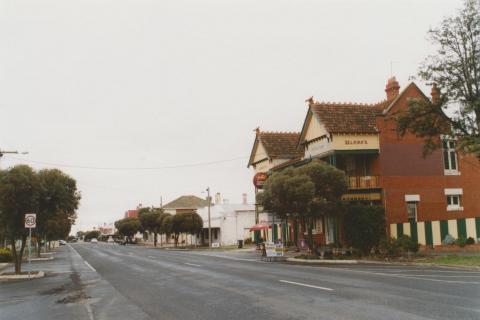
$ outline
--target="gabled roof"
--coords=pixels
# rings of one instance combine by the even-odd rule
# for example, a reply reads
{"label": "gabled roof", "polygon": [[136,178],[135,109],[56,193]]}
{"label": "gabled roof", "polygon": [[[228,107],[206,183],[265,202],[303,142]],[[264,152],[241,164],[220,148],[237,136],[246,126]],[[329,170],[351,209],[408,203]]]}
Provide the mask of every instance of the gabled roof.
{"label": "gabled roof", "polygon": [[429,99],[417,85],[413,82],[410,83],[391,101],[386,105],[382,113],[384,115],[388,113],[400,99],[408,90],[410,88],[412,88],[416,90],[421,93],[421,94],[426,100],[430,100]]}
{"label": "gabled roof", "polygon": [[184,196],[181,196],[178,198],[170,202],[163,206],[163,208],[168,209],[193,209],[200,208],[208,206],[208,201],[193,195],[188,195]]}
{"label": "gabled roof", "polygon": [[252,165],[258,145],[260,142],[264,148],[266,152],[265,158],[270,158],[291,159],[301,157],[303,153],[301,149],[297,147],[300,133],[296,132],[262,132],[259,130],[257,130],[255,141],[252,150],[250,158],[248,165]]}
{"label": "gabled roof", "polygon": [[376,127],[376,116],[382,113],[381,103],[373,105],[369,104],[335,103],[315,102],[309,106],[312,112],[321,122],[329,133],[377,133],[378,131]]}

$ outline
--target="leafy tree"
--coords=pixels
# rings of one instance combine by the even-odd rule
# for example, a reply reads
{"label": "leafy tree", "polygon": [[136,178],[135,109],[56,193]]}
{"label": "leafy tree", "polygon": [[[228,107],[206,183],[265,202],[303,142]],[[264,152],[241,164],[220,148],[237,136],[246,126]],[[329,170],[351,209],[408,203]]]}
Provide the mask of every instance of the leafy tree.
{"label": "leafy tree", "polygon": [[463,8],[454,16],[444,19],[440,26],[429,31],[430,40],[437,48],[436,54],[427,57],[420,69],[419,76],[428,83],[433,84],[437,95],[430,101],[423,99],[410,99],[408,111],[395,115],[398,122],[398,131],[402,136],[408,131],[425,139],[424,153],[426,154],[441,147],[440,134],[447,135],[458,139],[458,148],[465,153],[473,154],[480,159],[480,0],[465,0]]}
{"label": "leafy tree", "polygon": [[161,234],[165,234],[166,235],[167,243],[168,243],[169,236],[173,234],[173,216],[169,214],[165,214],[160,217],[160,226],[161,224],[160,232]]}
{"label": "leafy tree", "polygon": [[380,244],[381,240],[385,238],[385,213],[383,207],[378,206],[356,205],[350,205],[347,208],[344,218],[344,227],[346,242],[352,247],[358,250],[361,254],[365,255],[369,253],[372,249]]}
{"label": "leafy tree", "polygon": [[172,217],[172,233],[174,234],[175,242],[175,246],[179,245],[178,244],[178,238],[181,233],[196,235],[202,231],[203,225],[203,221],[201,217],[195,212],[184,212],[176,214]]}
{"label": "leafy tree", "polygon": [[[343,172],[321,161],[313,161],[302,167],[291,169],[276,173],[269,177],[264,186],[264,191],[259,198],[265,209],[274,213],[283,218],[288,215],[293,218],[295,225],[299,220],[305,229],[307,229],[307,238],[309,247],[314,253],[316,250],[312,231],[314,221],[322,216],[329,215],[333,215],[341,210],[340,199],[347,189],[347,183],[345,175]],[[295,233],[295,244],[298,244],[298,237]]]}
{"label": "leafy tree", "polygon": [[99,230],[93,230],[86,232],[84,236],[84,240],[87,241],[88,241],[95,238],[96,239],[98,239],[100,237],[101,233]]}
{"label": "leafy tree", "polygon": [[86,232],[82,231],[77,231],[76,235],[78,239],[83,239],[84,236]]}
{"label": "leafy tree", "polygon": [[142,229],[141,223],[140,222],[138,218],[134,217],[129,217],[122,219],[115,222],[115,227],[118,229],[119,233],[126,237],[128,242],[132,242],[132,237],[138,232]]}
{"label": "leafy tree", "polygon": [[[39,201],[37,211],[37,226],[35,233],[38,239],[47,238],[49,241],[61,239],[65,239],[68,235],[76,217],[75,213],[78,207],[81,196],[77,189],[75,180],[69,176],[57,169],[46,169],[38,172],[39,184]],[[40,256],[41,246],[37,245],[37,255]]]}
{"label": "leafy tree", "polygon": [[[12,254],[15,265],[15,273],[21,273],[21,264],[27,239],[28,231],[24,226],[24,214],[31,212],[35,212],[38,206],[39,188],[39,182],[36,174],[31,167],[24,165],[19,165],[10,169],[0,172],[0,224],[5,227],[5,235],[10,241],[12,248]],[[16,240],[20,240],[20,248],[17,249]]]}
{"label": "leafy tree", "polygon": [[139,219],[143,230],[154,234],[154,246],[157,247],[157,235],[159,234],[161,227],[161,217],[163,214],[163,210],[158,208],[159,209],[147,208],[143,208],[139,210]]}

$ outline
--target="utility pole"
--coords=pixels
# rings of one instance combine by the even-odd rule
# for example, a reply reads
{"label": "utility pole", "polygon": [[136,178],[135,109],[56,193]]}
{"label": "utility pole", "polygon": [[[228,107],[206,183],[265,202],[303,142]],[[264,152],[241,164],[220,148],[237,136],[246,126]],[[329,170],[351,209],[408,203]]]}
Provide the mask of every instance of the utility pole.
{"label": "utility pole", "polygon": [[210,189],[208,186],[206,190],[207,192],[208,210],[208,234],[209,248],[212,248],[211,233],[211,219],[210,210],[211,204],[210,193]]}

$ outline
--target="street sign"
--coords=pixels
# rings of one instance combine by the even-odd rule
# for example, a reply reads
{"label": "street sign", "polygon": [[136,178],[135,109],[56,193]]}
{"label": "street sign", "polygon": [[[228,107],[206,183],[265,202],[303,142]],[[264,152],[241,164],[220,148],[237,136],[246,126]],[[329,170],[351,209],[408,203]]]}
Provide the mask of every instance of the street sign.
{"label": "street sign", "polygon": [[27,213],[29,214],[25,214],[25,228],[36,228],[36,214],[34,213]]}

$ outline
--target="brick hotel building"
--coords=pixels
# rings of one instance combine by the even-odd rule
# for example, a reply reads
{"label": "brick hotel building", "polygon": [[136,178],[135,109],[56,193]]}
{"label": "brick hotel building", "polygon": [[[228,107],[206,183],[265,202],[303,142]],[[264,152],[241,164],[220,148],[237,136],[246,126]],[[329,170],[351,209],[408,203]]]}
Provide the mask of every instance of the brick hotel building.
{"label": "brick hotel building", "polygon": [[[343,200],[383,205],[386,215],[387,231],[392,238],[404,234],[408,235],[423,245],[439,245],[448,233],[455,238],[464,237],[480,238],[480,161],[471,155],[464,155],[456,151],[455,140],[442,137],[443,148],[427,156],[423,155],[423,139],[409,133],[402,137],[397,134],[397,124],[391,115],[408,108],[408,99],[430,99],[412,82],[400,92],[400,86],[394,77],[388,80],[385,90],[387,99],[375,104],[343,103],[325,103],[308,99],[308,108],[305,120],[299,133],[265,132],[257,131],[248,166],[253,168],[256,173],[270,173],[291,166],[300,166],[314,159],[321,159],[344,171],[348,178],[348,192],[343,195]],[[334,217],[327,216],[315,222],[315,241],[320,244],[341,243],[343,238],[341,223]],[[294,226],[278,224],[273,234],[283,233],[285,239],[293,239]],[[433,100],[437,93],[433,88],[432,92]]]}

